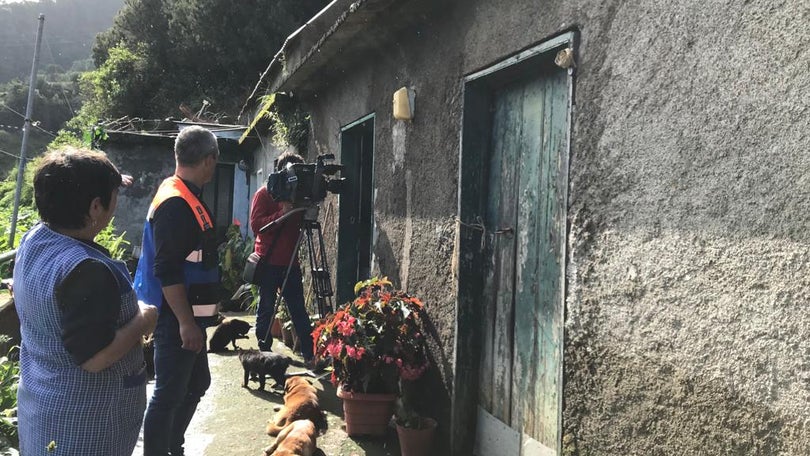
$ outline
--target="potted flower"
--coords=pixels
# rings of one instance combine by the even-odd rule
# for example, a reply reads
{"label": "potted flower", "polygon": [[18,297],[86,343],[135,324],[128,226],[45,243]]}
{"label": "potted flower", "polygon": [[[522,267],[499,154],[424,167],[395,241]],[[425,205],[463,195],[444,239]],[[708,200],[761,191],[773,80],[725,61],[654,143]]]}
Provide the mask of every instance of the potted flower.
{"label": "potted flower", "polygon": [[283,299],[279,300],[274,319],[271,328],[271,335],[275,338],[279,339],[287,346],[291,347],[293,339],[292,334],[292,322],[287,312],[286,304]]}
{"label": "potted flower", "polygon": [[408,395],[403,390],[403,395],[401,399],[397,401],[395,417],[396,428],[402,456],[428,456],[432,454],[433,441],[437,425],[436,420],[423,416],[416,412],[410,404],[410,401],[406,399]]}
{"label": "potted flower", "polygon": [[[317,357],[330,360],[333,370],[331,380],[338,389],[338,396],[343,399],[346,427],[348,435],[383,435],[393,412],[393,404],[398,392],[400,379],[413,380],[420,377],[427,369],[429,364],[420,322],[423,305],[420,300],[402,291],[394,290],[390,281],[385,278],[374,278],[358,283],[355,287],[356,298],[322,320],[312,332]],[[375,405],[362,413],[377,411],[380,416],[354,416],[357,406],[356,400],[371,399]]]}

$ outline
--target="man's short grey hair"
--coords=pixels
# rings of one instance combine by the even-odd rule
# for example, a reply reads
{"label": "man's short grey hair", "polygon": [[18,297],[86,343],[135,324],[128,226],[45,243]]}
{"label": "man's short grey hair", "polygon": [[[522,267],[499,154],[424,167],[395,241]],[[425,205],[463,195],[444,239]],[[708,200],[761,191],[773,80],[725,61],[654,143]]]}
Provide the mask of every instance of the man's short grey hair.
{"label": "man's short grey hair", "polygon": [[204,160],[207,156],[212,155],[218,156],[219,151],[216,136],[209,130],[199,126],[191,126],[181,130],[175,141],[174,150],[176,159],[179,164],[185,166],[195,166]]}

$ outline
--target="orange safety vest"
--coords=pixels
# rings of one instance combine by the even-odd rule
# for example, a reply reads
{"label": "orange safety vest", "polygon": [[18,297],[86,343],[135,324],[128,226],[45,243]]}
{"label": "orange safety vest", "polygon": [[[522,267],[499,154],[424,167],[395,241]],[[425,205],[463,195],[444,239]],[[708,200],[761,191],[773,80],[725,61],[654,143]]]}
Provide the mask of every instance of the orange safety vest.
{"label": "orange safety vest", "polygon": [[156,209],[169,198],[180,197],[187,203],[192,210],[202,233],[202,239],[200,245],[186,257],[184,264],[184,270],[188,299],[196,317],[212,317],[218,314],[221,289],[214,237],[214,228],[208,211],[197,196],[193,194],[179,177],[173,175],[162,182],[149,208],[144,228],[142,249],[134,282],[134,287],[141,301],[160,307],[164,301],[161,284],[154,274],[155,248],[151,223]]}

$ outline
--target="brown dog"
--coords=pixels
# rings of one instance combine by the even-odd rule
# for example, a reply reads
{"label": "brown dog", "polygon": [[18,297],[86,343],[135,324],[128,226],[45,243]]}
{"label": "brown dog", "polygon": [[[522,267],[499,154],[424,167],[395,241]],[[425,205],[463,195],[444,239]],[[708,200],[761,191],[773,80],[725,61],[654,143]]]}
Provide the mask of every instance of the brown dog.
{"label": "brown dog", "polygon": [[268,420],[266,430],[267,434],[272,436],[277,435],[292,422],[299,420],[310,420],[314,425],[317,431],[322,432],[326,430],[328,426],[324,413],[319,404],[316,388],[303,377],[294,376],[286,379],[285,386],[284,404],[272,420]]}
{"label": "brown dog", "polygon": [[316,438],[317,432],[314,424],[309,420],[298,420],[292,422],[282,429],[273,444],[264,450],[264,456],[310,456],[321,455],[324,453],[316,447]]}

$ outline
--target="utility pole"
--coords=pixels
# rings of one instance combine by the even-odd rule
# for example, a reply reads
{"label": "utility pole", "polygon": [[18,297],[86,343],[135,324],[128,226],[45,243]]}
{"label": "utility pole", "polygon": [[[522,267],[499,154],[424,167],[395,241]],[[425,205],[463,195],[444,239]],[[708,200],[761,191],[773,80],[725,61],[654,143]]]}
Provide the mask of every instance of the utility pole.
{"label": "utility pole", "polygon": [[26,151],[28,138],[31,126],[31,119],[33,112],[33,96],[35,89],[36,77],[43,29],[45,18],[44,14],[40,14],[38,18],[39,23],[36,38],[35,50],[29,83],[29,87],[21,148],[16,185],[14,203],[10,230],[9,245],[12,249],[14,244],[21,191],[24,178],[24,174],[26,159]]}

